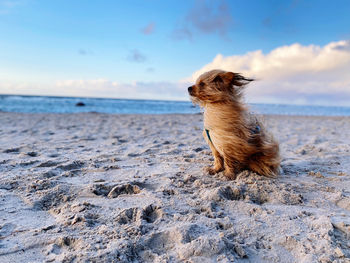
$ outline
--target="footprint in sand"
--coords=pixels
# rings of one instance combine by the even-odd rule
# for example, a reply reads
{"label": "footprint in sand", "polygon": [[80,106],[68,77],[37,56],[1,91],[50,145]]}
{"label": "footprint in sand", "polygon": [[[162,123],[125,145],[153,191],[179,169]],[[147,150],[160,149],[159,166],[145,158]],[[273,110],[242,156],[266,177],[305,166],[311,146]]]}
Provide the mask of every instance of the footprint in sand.
{"label": "footprint in sand", "polygon": [[37,157],[38,155],[38,153],[33,151],[29,152],[28,152],[25,154],[31,157]]}
{"label": "footprint in sand", "polygon": [[34,201],[28,200],[33,204],[33,208],[39,210],[49,210],[53,208],[55,208],[59,206],[63,203],[73,200],[75,196],[72,192],[72,190],[69,186],[63,185],[58,185],[54,187],[44,191],[40,191],[40,195],[41,195],[39,199]]}
{"label": "footprint in sand", "polygon": [[96,184],[91,187],[91,191],[96,195],[100,195],[105,196],[109,198],[116,198],[120,195],[125,194],[131,195],[132,194],[136,194],[140,193],[141,189],[139,186],[132,184],[113,185],[105,184]]}
{"label": "footprint in sand", "polygon": [[143,220],[148,223],[153,223],[164,215],[163,210],[159,207],[151,204],[141,209],[136,207],[129,208],[122,211],[117,215],[116,220],[119,224],[125,224],[136,223],[141,224]]}
{"label": "footprint in sand", "polygon": [[151,204],[143,209],[142,212],[141,218],[145,220],[148,223],[153,223],[159,218],[163,216],[163,210],[157,206],[155,206]]}
{"label": "footprint in sand", "polygon": [[221,186],[214,189],[206,189],[200,194],[203,199],[218,201],[233,200],[249,202],[254,203],[259,205],[263,204],[267,202],[272,203],[280,203],[290,205],[299,205],[303,203],[303,198],[301,194],[296,193],[294,189],[290,186],[285,184],[278,184],[271,180],[265,180],[257,178],[258,179],[254,180],[254,176],[248,177],[244,177],[240,174],[235,181],[233,186]]}
{"label": "footprint in sand", "polygon": [[74,161],[65,165],[56,166],[58,167],[56,168],[63,170],[63,171],[67,171],[76,170],[82,168],[85,164],[85,162],[79,161]]}
{"label": "footprint in sand", "polygon": [[3,153],[12,153],[16,154],[20,153],[21,148],[19,147],[17,148],[10,148],[3,151]]}
{"label": "footprint in sand", "polygon": [[110,192],[108,193],[107,197],[110,198],[115,198],[122,194],[135,194],[140,193],[141,189],[136,185],[126,184],[124,185],[116,186],[112,188]]}
{"label": "footprint in sand", "polygon": [[57,162],[49,160],[44,162],[43,162],[36,167],[51,167],[56,166],[60,164],[61,164],[61,162]]}

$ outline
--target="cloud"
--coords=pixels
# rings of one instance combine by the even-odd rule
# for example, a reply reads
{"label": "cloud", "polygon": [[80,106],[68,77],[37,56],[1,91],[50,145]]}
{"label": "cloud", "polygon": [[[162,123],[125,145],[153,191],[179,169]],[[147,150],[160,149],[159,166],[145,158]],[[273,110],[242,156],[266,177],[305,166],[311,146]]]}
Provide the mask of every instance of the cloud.
{"label": "cloud", "polygon": [[107,97],[122,98],[147,99],[160,99],[179,100],[187,98],[187,83],[168,82],[164,81],[160,82],[144,82],[140,81],[132,83],[118,83],[114,81],[103,79],[96,79],[94,80],[70,80],[58,81],[55,86],[55,90],[61,94],[71,96]]}
{"label": "cloud", "polygon": [[188,13],[185,17],[183,23],[173,31],[173,38],[180,40],[185,39],[192,40],[194,34],[198,33],[205,34],[218,34],[223,37],[227,38],[227,32],[230,25],[233,20],[229,10],[228,4],[224,0],[216,1],[196,0],[194,6],[190,9]]}
{"label": "cloud", "polygon": [[281,1],[276,5],[272,6],[270,15],[266,17],[262,20],[262,24],[266,27],[281,26],[281,22],[288,32],[292,26],[286,18],[287,17],[289,17],[290,13],[299,6],[300,2],[300,0],[294,0],[290,1]]}
{"label": "cloud", "polygon": [[129,56],[127,57],[129,61],[140,63],[145,62],[147,60],[146,56],[136,49],[132,50],[131,49]]}
{"label": "cloud", "polygon": [[94,79],[92,80],[65,80],[57,81],[54,86],[54,92],[65,94],[68,93],[68,96],[95,96],[93,95],[99,96],[99,94],[108,93],[112,92],[119,88],[118,82],[111,81],[104,79]]}
{"label": "cloud", "polygon": [[81,48],[78,50],[79,55],[85,56],[88,55],[93,55],[94,53],[90,50],[85,49]]}
{"label": "cloud", "polygon": [[333,48],[337,50],[343,51],[347,51],[350,52],[350,40],[345,40],[347,41],[341,41],[337,44],[335,44]]}
{"label": "cloud", "polygon": [[193,34],[188,28],[182,27],[184,28],[178,28],[173,31],[172,35],[173,39],[178,40],[187,40],[185,39],[192,41],[193,39]]}
{"label": "cloud", "polygon": [[151,22],[153,23],[149,23],[148,25],[141,29],[141,32],[146,35],[150,35],[150,34],[154,33],[155,27],[155,23]]}
{"label": "cloud", "polygon": [[196,80],[199,75],[206,71],[213,69],[221,69],[235,72],[239,72],[249,77],[257,78],[257,81],[253,82],[247,90],[247,96],[250,101],[259,102],[286,103],[309,104],[336,105],[350,105],[350,62],[350,40],[344,41],[332,42],[324,46],[311,45],[305,46],[298,44],[294,44],[287,46],[281,46],[265,54],[260,50],[249,52],[243,55],[224,56],[219,53],[211,62],[192,74],[187,80],[192,82]]}
{"label": "cloud", "polygon": [[[193,83],[200,74],[211,69],[220,69],[239,72],[248,77],[257,79],[250,84],[246,91],[247,102],[271,103],[335,105],[343,105],[350,106],[350,58],[350,40],[344,41],[332,42],[324,46],[295,44],[279,47],[267,53],[257,50],[240,55],[226,56],[219,54],[209,63],[194,73],[186,79],[172,82],[165,81],[121,83],[106,79],[87,79],[63,80],[51,83],[31,83],[11,82],[0,79],[0,93],[8,94],[75,96],[104,97],[122,98],[183,100],[188,99],[187,90],[189,83]],[[152,68],[144,68],[152,73]]]}
{"label": "cloud", "polygon": [[105,79],[98,79],[82,80],[74,79],[72,80],[61,80],[51,85],[43,84],[19,83],[10,83],[0,82],[0,93],[5,94],[30,95],[66,96],[81,97],[119,98],[143,99],[176,100],[183,100],[188,98],[187,91],[188,83],[159,81],[161,82],[146,82],[120,83]]}

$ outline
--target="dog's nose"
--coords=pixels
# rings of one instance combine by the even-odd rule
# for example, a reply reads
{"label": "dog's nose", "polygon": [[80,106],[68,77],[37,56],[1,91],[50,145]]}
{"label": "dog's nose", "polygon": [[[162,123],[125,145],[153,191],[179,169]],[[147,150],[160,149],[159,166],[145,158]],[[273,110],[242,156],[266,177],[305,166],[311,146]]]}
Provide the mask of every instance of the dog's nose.
{"label": "dog's nose", "polygon": [[191,85],[189,88],[188,86],[188,92],[191,93],[193,89]]}

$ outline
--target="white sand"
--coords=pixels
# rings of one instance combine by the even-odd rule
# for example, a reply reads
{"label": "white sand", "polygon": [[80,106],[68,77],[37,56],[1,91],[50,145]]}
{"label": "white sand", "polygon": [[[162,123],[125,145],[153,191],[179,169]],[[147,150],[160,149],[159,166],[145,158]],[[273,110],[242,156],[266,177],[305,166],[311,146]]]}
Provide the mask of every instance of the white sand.
{"label": "white sand", "polygon": [[225,262],[349,262],[350,252],[350,118],[266,116],[266,125],[280,142],[283,159],[282,166],[284,173],[277,180],[265,179],[247,172],[240,173],[236,181],[227,181],[222,174],[210,176],[203,171],[213,160],[202,136],[202,115],[130,115],[82,114],[28,114],[0,113],[0,262]]}

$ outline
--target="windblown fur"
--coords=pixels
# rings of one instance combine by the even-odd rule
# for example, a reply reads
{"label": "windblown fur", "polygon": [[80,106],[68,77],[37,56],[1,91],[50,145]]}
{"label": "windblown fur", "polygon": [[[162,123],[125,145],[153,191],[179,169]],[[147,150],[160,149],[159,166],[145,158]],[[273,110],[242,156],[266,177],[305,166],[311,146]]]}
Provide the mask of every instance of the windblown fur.
{"label": "windblown fur", "polygon": [[[205,109],[204,114],[204,128],[203,135],[210,147],[214,157],[214,166],[208,169],[209,173],[214,174],[224,170],[224,175],[230,179],[235,179],[238,172],[247,169],[264,176],[271,177],[277,176],[280,164],[279,149],[279,145],[265,129],[260,121],[253,115],[249,114],[246,104],[242,102],[243,88],[253,79],[248,79],[237,73],[228,72],[220,70],[213,70],[203,74],[197,79],[196,84],[188,88],[189,93],[193,102],[198,104]],[[208,132],[210,135],[210,140],[208,137]]]}

